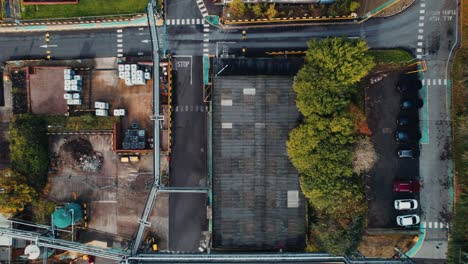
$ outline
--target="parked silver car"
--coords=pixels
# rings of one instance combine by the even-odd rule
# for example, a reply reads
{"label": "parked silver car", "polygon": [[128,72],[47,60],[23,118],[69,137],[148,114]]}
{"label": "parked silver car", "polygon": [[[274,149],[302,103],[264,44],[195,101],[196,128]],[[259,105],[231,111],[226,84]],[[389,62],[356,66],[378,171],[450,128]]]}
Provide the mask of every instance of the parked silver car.
{"label": "parked silver car", "polygon": [[394,206],[396,210],[413,210],[418,208],[418,204],[417,200],[413,199],[403,199],[399,200],[395,200],[394,202]]}

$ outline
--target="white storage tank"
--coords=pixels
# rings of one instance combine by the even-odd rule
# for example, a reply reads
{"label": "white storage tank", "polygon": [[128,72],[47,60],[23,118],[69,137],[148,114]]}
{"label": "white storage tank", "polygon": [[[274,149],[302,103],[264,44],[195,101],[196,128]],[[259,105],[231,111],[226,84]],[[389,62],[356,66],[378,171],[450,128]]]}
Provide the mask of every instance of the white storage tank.
{"label": "white storage tank", "polygon": [[67,100],[73,99],[72,98],[72,94],[68,93],[65,93],[64,95],[64,99]]}
{"label": "white storage tank", "polygon": [[132,71],[136,71],[138,68],[137,64],[131,64],[131,69]]}
{"label": "white storage tank", "polygon": [[125,71],[125,65],[121,64],[119,64],[118,67],[118,71],[121,72]]}
{"label": "white storage tank", "polygon": [[125,64],[124,69],[125,67],[125,71],[130,71],[131,67],[130,68],[130,64]]}
{"label": "white storage tank", "polygon": [[121,71],[119,73],[119,78],[121,79],[125,79],[125,72]]}

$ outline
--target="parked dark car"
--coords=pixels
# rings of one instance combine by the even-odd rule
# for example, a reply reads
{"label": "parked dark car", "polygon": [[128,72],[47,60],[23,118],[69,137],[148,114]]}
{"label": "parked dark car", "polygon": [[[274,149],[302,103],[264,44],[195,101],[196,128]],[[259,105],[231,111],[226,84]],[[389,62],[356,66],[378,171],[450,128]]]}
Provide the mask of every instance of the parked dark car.
{"label": "parked dark car", "polygon": [[420,99],[405,99],[401,102],[400,106],[402,110],[406,110],[415,109],[421,108],[423,105],[423,101]]}
{"label": "parked dark car", "polygon": [[420,188],[420,186],[419,182],[415,181],[403,181],[395,180],[393,184],[393,191],[396,192],[416,193],[419,192]]}
{"label": "parked dark car", "polygon": [[397,130],[395,133],[395,137],[396,141],[401,142],[407,142],[416,141],[420,139],[421,138],[421,134],[418,132],[416,132],[408,130]]}
{"label": "parked dark car", "polygon": [[405,115],[399,115],[397,118],[397,122],[396,120],[397,126],[406,126],[410,125],[411,121],[411,118],[409,116]]}
{"label": "parked dark car", "polygon": [[410,81],[400,81],[398,82],[396,87],[399,92],[404,93],[411,92],[415,92],[423,87],[420,80],[412,80]]}
{"label": "parked dark car", "polygon": [[405,147],[401,148],[399,148],[397,152],[397,156],[400,158],[409,158],[413,159],[419,156],[419,150],[411,148]]}

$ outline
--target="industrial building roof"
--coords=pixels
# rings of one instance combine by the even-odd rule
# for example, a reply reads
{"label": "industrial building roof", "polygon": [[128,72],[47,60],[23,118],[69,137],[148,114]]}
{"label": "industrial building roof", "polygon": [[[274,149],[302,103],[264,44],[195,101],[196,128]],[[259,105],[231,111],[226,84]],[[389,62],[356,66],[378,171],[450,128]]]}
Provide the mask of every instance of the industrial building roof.
{"label": "industrial building roof", "polygon": [[304,247],[306,227],[305,218],[305,201],[300,191],[297,172],[288,159],[286,145],[289,131],[298,125],[299,114],[295,106],[295,95],[292,89],[293,77],[255,76],[225,76],[214,78],[213,89],[213,187],[213,246],[219,248],[258,249],[300,249]]}

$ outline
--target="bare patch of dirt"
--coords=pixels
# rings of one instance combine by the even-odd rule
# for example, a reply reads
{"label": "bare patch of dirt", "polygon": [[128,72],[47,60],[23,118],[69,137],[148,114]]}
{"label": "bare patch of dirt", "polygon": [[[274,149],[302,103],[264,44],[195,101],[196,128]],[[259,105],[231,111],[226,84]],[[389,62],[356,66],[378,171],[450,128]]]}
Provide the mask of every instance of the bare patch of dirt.
{"label": "bare patch of dirt", "polygon": [[417,240],[417,236],[412,235],[400,234],[381,234],[375,235],[365,234],[363,237],[358,249],[364,256],[369,257],[382,257],[389,258],[395,255],[395,247],[400,249],[401,251],[406,252],[415,244]]}

